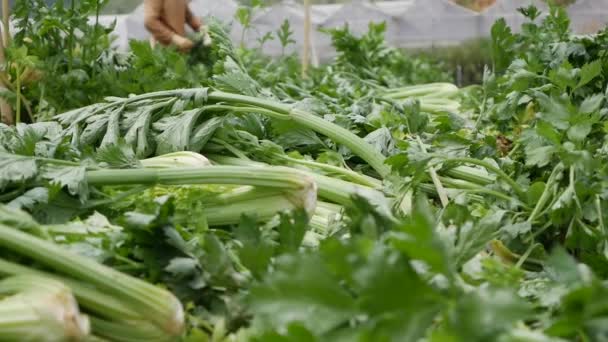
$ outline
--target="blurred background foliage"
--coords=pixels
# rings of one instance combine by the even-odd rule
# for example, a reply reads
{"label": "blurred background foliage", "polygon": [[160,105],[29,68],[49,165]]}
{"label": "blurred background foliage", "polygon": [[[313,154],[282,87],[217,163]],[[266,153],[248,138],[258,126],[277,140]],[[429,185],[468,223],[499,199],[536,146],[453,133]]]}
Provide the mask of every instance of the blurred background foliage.
{"label": "blurred background foliage", "polygon": [[[418,55],[423,55],[429,58],[442,61],[454,75],[454,80],[461,85],[480,83],[482,77],[484,66],[490,64],[490,43],[488,39],[478,39],[455,46],[443,47],[434,47],[429,49],[410,51],[408,52]],[[103,9],[102,14],[122,14],[129,13],[142,3],[142,0],[106,0],[107,2]],[[496,0],[450,0],[458,4],[476,11],[482,11],[493,4]],[[352,1],[353,0],[312,0],[312,4],[333,3],[340,3]],[[577,1],[575,0],[545,0],[551,1],[557,4],[567,6]],[[282,0],[264,0],[264,5],[271,5]],[[244,5],[251,0],[237,0]],[[57,0],[45,0],[49,5]],[[68,3],[73,0],[62,0]]]}
{"label": "blurred background foliage", "polygon": [[[104,9],[104,14],[122,14],[130,12],[143,2],[141,0],[109,0]],[[450,0],[458,4],[476,11],[481,11],[494,3],[497,0]],[[342,3],[352,1],[350,0],[312,0],[312,4],[333,3]],[[552,1],[557,4],[562,5],[568,5],[577,1],[575,0],[544,0],[547,1]],[[270,5],[281,0],[266,0],[265,3]],[[245,5],[249,0],[237,0]],[[46,3],[51,4],[57,0],[46,0]],[[16,0],[10,0],[11,4]],[[66,3],[72,0],[64,0]]]}
{"label": "blurred background foliage", "polygon": [[[131,11],[140,4],[143,0],[110,0],[105,9],[105,13],[110,14],[127,13]],[[451,0],[456,3],[474,10],[480,11],[493,4],[497,0]],[[329,3],[339,3],[348,2],[352,0],[312,0],[312,4]],[[564,5],[569,5],[577,0],[553,0],[555,4]],[[265,3],[271,4],[280,0],[267,0]],[[249,0],[238,0],[241,2],[245,3]],[[54,2],[50,0],[49,2]]]}

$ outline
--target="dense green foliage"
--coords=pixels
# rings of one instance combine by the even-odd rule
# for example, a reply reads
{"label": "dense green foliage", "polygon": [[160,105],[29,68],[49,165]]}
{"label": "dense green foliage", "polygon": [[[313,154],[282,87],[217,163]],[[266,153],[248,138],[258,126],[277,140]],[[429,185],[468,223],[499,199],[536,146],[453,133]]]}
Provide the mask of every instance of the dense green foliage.
{"label": "dense green foliage", "polygon": [[[220,23],[211,23],[214,47],[188,56],[135,41],[121,68],[105,73],[97,92],[89,95],[82,84],[62,84],[65,93],[84,91],[88,96],[66,105],[58,91],[41,92],[54,86],[52,77],[22,88],[26,97],[37,94],[30,106],[49,121],[0,127],[0,245],[18,253],[0,252],[0,274],[2,278],[42,271],[69,286],[85,315],[92,316],[92,334],[114,340],[169,339],[183,332],[167,319],[171,312],[163,302],[142,303],[137,291],[127,294],[103,279],[97,283],[78,267],[120,271],[129,289],[156,284],[171,291],[185,308],[184,341],[518,341],[601,341],[606,339],[608,255],[605,224],[608,188],[606,169],[607,62],[605,53],[608,31],[585,37],[571,36],[565,11],[555,7],[542,23],[533,24],[539,12],[533,7],[520,10],[528,20],[516,35],[500,19],[492,29],[492,64],[485,68],[481,84],[460,89],[449,83],[453,79],[439,65],[385,46],[383,25],[371,25],[368,34],[356,38],[346,28],[329,31],[339,56],[303,77],[296,57],[287,55],[274,60],[263,55],[263,48],[247,50],[233,46]],[[32,65],[52,76],[67,72],[65,64],[40,62],[71,58],[43,54],[45,41],[26,43]],[[85,297],[82,281],[105,293]],[[38,245],[59,256],[47,259],[33,252]],[[74,253],[85,257],[82,266],[65,262]],[[281,41],[289,45],[289,28],[284,28]],[[111,300],[101,313],[95,305]],[[130,315],[143,324],[130,325]],[[93,73],[92,63],[82,73]],[[103,47],[101,55],[115,53]]]}

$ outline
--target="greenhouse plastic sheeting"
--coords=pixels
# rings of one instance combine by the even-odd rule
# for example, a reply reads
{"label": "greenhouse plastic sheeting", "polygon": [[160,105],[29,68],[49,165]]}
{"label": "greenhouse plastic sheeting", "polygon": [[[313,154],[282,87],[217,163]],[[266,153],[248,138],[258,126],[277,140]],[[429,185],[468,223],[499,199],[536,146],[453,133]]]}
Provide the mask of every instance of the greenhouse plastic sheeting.
{"label": "greenhouse plastic sheeting", "polygon": [[[350,3],[317,5],[311,6],[311,51],[314,58],[324,59],[333,56],[330,37],[326,34],[318,32],[319,28],[331,28],[340,27],[348,23],[352,32],[363,33],[367,31],[369,23],[385,21],[387,25],[387,41],[394,45],[404,47],[425,47],[456,44],[465,40],[489,36],[494,22],[502,17],[517,32],[526,19],[516,9],[535,4],[546,15],[548,8],[542,0],[500,0],[480,14],[454,4],[449,0],[404,0],[372,2],[365,0],[356,0]],[[271,55],[278,55],[283,51],[276,34],[284,20],[288,20],[296,43],[289,46],[286,52],[301,51],[303,46],[304,11],[302,6],[293,0],[286,0],[270,7],[255,10],[252,19],[252,26],[246,33],[244,42],[251,47],[258,46],[258,40],[270,31],[275,38],[264,44],[264,51]],[[592,33],[605,26],[608,21],[608,0],[579,0],[568,8],[575,33]],[[194,0],[190,4],[194,14],[205,17],[212,15],[232,25],[231,35],[236,44],[240,43],[242,30],[233,17],[239,5],[233,0]],[[143,6],[139,6],[135,11],[126,17],[122,16],[117,17],[117,26],[114,33],[120,38],[116,43],[119,47],[127,46],[127,39],[146,39],[150,36],[143,24]],[[113,20],[109,17],[103,19],[105,24]]]}
{"label": "greenhouse plastic sheeting", "polygon": [[212,16],[217,18],[225,22],[231,22],[234,20],[234,16],[238,7],[238,2],[231,0],[193,0],[189,5],[193,13],[198,16],[203,17],[207,17]]}
{"label": "greenhouse plastic sheeting", "polygon": [[144,10],[143,5],[140,5],[127,17],[126,22],[127,31],[128,39],[133,39],[142,40],[147,39],[151,36],[144,26]]}
{"label": "greenhouse plastic sheeting", "polygon": [[481,17],[478,13],[457,5],[447,0],[434,0],[434,10],[435,14],[433,18],[433,44],[438,45],[442,45],[458,43],[479,37],[479,28],[481,21]]}
{"label": "greenhouse plastic sheeting", "polygon": [[416,0],[406,12],[400,16],[401,26],[399,45],[404,46],[425,46],[451,44],[478,37],[479,15],[474,12],[454,4],[446,0]]}
{"label": "greenhouse plastic sheeting", "polygon": [[406,46],[417,46],[425,44],[425,42],[431,45],[434,38],[433,31],[434,22],[433,18],[435,14],[432,6],[434,2],[433,0],[427,2],[426,0],[415,0],[408,10],[399,16],[400,26],[404,28],[400,33],[398,44]]}
{"label": "greenhouse plastic sheeting", "polygon": [[542,13],[541,17],[536,20],[540,20],[548,14],[548,7],[546,3],[540,0],[497,0],[495,4],[481,13],[482,20],[480,32],[481,36],[489,36],[491,32],[491,28],[497,19],[504,18],[507,24],[512,30],[516,32],[520,31],[521,25],[525,22],[526,18],[522,14],[518,12],[518,8],[525,7],[532,5],[536,6]]}
{"label": "greenhouse plastic sheeting", "polygon": [[400,15],[400,28],[398,44],[401,46],[426,46],[452,44],[479,37],[479,14],[454,4],[446,0],[416,0],[407,11]]}
{"label": "greenhouse plastic sheeting", "polygon": [[608,23],[608,0],[579,0],[569,7],[568,11],[571,21],[571,26],[574,32],[581,34],[594,33],[606,26]]}

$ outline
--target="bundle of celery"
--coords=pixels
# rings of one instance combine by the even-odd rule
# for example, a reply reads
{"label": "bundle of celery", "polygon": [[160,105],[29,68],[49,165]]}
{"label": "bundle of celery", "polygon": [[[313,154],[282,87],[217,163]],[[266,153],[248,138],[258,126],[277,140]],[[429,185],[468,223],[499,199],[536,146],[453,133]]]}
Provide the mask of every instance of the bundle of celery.
{"label": "bundle of celery", "polygon": [[[81,209],[85,209],[107,203],[111,203],[112,199],[97,198],[90,193],[99,193],[99,188],[115,186],[138,186],[127,191],[141,191],[142,188],[159,185],[193,185],[197,184],[240,185],[248,187],[233,188],[228,192],[212,196],[213,190],[204,200],[210,222],[217,224],[228,224],[238,222],[239,216],[234,213],[263,211],[265,218],[278,212],[295,208],[303,208],[312,215],[316,205],[316,184],[312,178],[298,170],[281,167],[206,166],[198,167],[112,169],[76,162],[46,158],[24,156],[0,152],[3,161],[0,165],[0,181],[6,189],[1,198],[11,206],[32,207],[36,204],[28,201],[35,192],[46,192],[47,198],[44,204],[48,204],[48,190],[39,186],[47,182],[51,186],[67,187],[68,193],[81,199]],[[142,164],[164,164],[163,157],[157,157],[152,160],[144,160]],[[11,170],[18,170],[23,167],[29,167],[17,176]],[[192,153],[181,153],[191,158]],[[174,154],[167,159],[174,160]]]}
{"label": "bundle of celery", "polygon": [[[45,333],[59,341],[63,335],[67,340],[81,340],[88,335],[88,319],[78,313],[79,307],[90,316],[91,334],[118,341],[162,341],[173,340],[184,332],[184,317],[181,303],[170,293],[165,290],[102,265],[88,258],[76,255],[53,243],[33,235],[42,231],[41,227],[24,212],[0,206],[0,245],[4,251],[10,251],[11,260],[19,256],[19,264],[5,259],[0,259],[0,275],[10,277],[0,283],[0,295],[18,293],[12,297],[7,297],[2,303],[2,321],[8,325],[0,327],[0,336],[6,337],[31,335],[34,340]],[[28,260],[28,265],[41,265],[43,269],[23,265],[24,260]],[[76,297],[78,304],[73,301],[71,293]]]}
{"label": "bundle of celery", "polygon": [[[66,132],[79,146],[96,145],[104,146],[117,143],[120,137],[124,136],[126,141],[135,151],[138,157],[146,157],[154,153],[159,154],[184,150],[201,151],[222,122],[220,117],[212,114],[239,113],[243,114],[257,113],[279,121],[287,121],[329,137],[336,143],[346,147],[369,164],[381,177],[387,176],[391,170],[384,163],[384,156],[355,134],[314,114],[284,103],[260,97],[249,96],[213,90],[206,88],[195,88],[164,91],[134,96],[127,98],[108,98],[106,103],[101,103],[64,113],[57,117],[58,121],[66,126]],[[150,137],[153,129],[157,131],[152,141]]]}

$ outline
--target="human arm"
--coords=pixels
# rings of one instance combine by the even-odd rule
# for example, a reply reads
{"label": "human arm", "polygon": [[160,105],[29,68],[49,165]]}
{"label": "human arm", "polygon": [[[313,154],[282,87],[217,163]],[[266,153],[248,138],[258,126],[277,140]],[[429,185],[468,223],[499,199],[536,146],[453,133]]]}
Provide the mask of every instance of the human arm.
{"label": "human arm", "polygon": [[144,25],[157,41],[165,45],[172,44],[176,46],[182,51],[189,51],[193,46],[192,41],[178,34],[168,26],[165,23],[162,19],[163,5],[165,0],[144,0]]}
{"label": "human arm", "polygon": [[164,0],[144,0],[144,24],[146,28],[157,41],[165,45],[172,43],[175,32],[162,21],[161,17]]}

